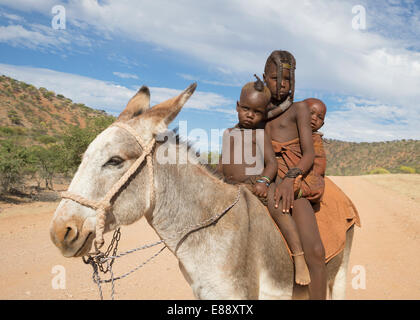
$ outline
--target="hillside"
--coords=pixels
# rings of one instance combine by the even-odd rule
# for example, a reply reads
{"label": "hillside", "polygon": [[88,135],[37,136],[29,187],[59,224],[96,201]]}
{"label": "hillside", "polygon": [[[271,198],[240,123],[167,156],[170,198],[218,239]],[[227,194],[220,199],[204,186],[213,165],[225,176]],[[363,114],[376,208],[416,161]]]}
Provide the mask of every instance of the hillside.
{"label": "hillside", "polygon": [[404,140],[366,143],[368,142],[359,143],[339,141],[326,139],[324,144],[327,155],[327,175],[358,175],[372,173],[387,173],[388,170],[391,173],[420,173],[420,140]]}
{"label": "hillside", "polygon": [[[34,145],[50,145],[54,143],[62,144],[65,134],[69,135],[68,127],[84,129],[89,121],[94,126],[92,120],[96,121],[96,126],[92,132],[83,134],[89,136],[78,147],[75,157],[84,152],[83,147],[88,145],[93,137],[115,119],[103,111],[92,109],[81,103],[75,103],[61,94],[57,94],[44,88],[37,88],[32,85],[4,76],[0,76],[0,140],[12,139],[13,143],[27,146]],[[372,173],[411,173],[415,172],[420,173],[420,140],[407,140],[367,143],[357,143],[326,139],[324,145],[326,149],[328,163],[327,168],[327,175],[358,175]],[[68,138],[66,143],[71,144],[74,138]],[[74,159],[73,164],[77,166],[78,160]]]}
{"label": "hillside", "polygon": [[13,135],[26,136],[30,138],[25,143],[32,143],[31,139],[38,141],[43,139],[48,141],[48,137],[54,137],[59,136],[65,132],[69,125],[77,126],[84,129],[88,120],[95,118],[113,118],[104,111],[95,110],[80,103],[74,103],[69,99],[60,94],[57,94],[42,87],[38,89],[32,85],[4,76],[0,77],[0,137]]}
{"label": "hillside", "polygon": [[[95,110],[79,103],[73,103],[70,99],[43,88],[37,89],[32,85],[1,75],[0,80],[0,198],[10,194],[22,196],[33,199],[39,196],[46,189],[50,190],[54,188],[54,179],[61,177],[65,179],[72,176],[80,163],[82,155],[94,137],[116,119],[103,111]],[[7,201],[13,201],[9,198],[3,198]]]}

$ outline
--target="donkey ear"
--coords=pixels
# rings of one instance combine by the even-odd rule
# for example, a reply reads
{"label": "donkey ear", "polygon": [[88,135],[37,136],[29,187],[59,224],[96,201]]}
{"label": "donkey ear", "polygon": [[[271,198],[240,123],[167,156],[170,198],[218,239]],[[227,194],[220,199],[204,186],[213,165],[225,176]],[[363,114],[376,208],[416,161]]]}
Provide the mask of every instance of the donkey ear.
{"label": "donkey ear", "polygon": [[143,119],[148,119],[151,121],[151,125],[152,129],[155,134],[165,131],[171,122],[178,114],[181,110],[183,106],[194,92],[197,86],[197,83],[193,83],[179,95],[166,101],[154,106],[149,110],[145,113]]}
{"label": "donkey ear", "polygon": [[142,86],[139,90],[129,101],[123,112],[118,117],[117,121],[127,121],[138,115],[143,113],[150,108],[150,92],[147,86]]}

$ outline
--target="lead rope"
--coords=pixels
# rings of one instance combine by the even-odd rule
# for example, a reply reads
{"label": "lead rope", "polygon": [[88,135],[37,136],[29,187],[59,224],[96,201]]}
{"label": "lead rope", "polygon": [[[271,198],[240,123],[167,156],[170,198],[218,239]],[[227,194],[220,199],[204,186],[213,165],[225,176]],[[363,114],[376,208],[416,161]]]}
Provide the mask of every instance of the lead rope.
{"label": "lead rope", "polygon": [[[68,199],[95,210],[97,219],[96,228],[96,237],[94,242],[95,252],[89,255],[87,260],[83,257],[84,263],[93,265],[93,281],[98,284],[101,299],[103,299],[102,289],[100,283],[112,282],[112,299],[114,299],[114,277],[112,269],[112,265],[115,259],[129,253],[160,244],[163,240],[151,245],[147,245],[127,252],[118,256],[115,256],[120,236],[120,231],[118,228],[114,233],[113,240],[105,253],[101,253],[100,249],[104,243],[103,233],[105,228],[106,215],[112,207],[112,201],[114,197],[130,178],[138,169],[146,158],[149,174],[150,196],[149,194],[150,203],[148,211],[152,211],[155,205],[155,200],[152,152],[156,141],[153,138],[146,146],[143,140],[132,127],[124,123],[117,122],[111,125],[119,127],[127,131],[134,136],[138,143],[143,148],[143,153],[133,164],[128,170],[107,193],[101,201],[94,201],[87,199],[82,196],[69,192],[61,192],[62,198]],[[236,204],[239,199],[240,193],[240,188],[238,188],[238,195],[235,201],[219,214],[212,217],[195,226],[191,226],[180,231],[176,234],[183,233],[186,229],[191,229],[183,235],[182,240],[191,232],[199,228],[207,226],[215,222],[225,213]],[[116,278],[117,280],[127,276],[147,263],[163,251],[166,245],[149,259],[128,273],[120,277]],[[100,280],[99,271],[105,273],[110,271],[112,277],[107,280]],[[115,246],[113,256],[108,256],[112,249],[115,242]],[[102,269],[105,262],[107,266],[106,269]],[[169,238],[165,240],[170,240],[173,238]]]}
{"label": "lead rope", "polygon": [[[82,257],[85,264],[90,264],[93,269],[93,274],[92,276],[93,282],[97,284],[101,300],[103,300],[103,294],[101,284],[111,282],[111,299],[114,300],[115,290],[115,281],[123,279],[136,271],[158,256],[167,247],[166,244],[153,255],[132,270],[118,277],[114,277],[112,269],[112,265],[115,259],[122,257],[131,253],[153,247],[165,242],[165,240],[161,240],[151,244],[147,244],[137,248],[129,250],[116,256],[116,252],[120,238],[120,227],[114,233],[112,241],[105,254],[101,253],[93,256],[89,256],[87,260],[83,257]],[[178,238],[180,233],[182,239],[195,230],[208,226],[214,223],[234,206],[240,199],[241,190],[239,186],[237,196],[233,202],[221,212],[202,222],[185,228],[179,231],[177,231],[175,236],[167,238],[166,241],[175,239]],[[99,271],[105,274],[110,271],[110,279],[100,280]],[[112,257],[107,255],[110,253],[115,242],[115,246]],[[105,262],[108,267],[104,270],[102,266]]]}

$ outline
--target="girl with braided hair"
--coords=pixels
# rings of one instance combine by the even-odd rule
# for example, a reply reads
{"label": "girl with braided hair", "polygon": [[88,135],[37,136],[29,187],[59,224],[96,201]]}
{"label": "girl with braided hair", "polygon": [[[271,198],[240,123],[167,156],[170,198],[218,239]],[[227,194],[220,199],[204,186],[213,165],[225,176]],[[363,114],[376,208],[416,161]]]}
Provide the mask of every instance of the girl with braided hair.
{"label": "girl with braided hair", "polygon": [[315,155],[312,137],[311,117],[308,105],[305,101],[294,102],[295,74],[296,61],[292,54],[286,51],[275,50],[271,53],[266,62],[263,78],[271,93],[271,100],[268,110],[268,117],[265,128],[266,132],[271,139],[274,151],[278,161],[277,185],[273,194],[269,193],[268,198],[274,197],[274,204],[269,205],[269,211],[285,237],[294,257],[296,277],[299,275],[301,283],[309,283],[309,291],[310,299],[326,299],[326,277],[325,250],[320,235],[313,207],[307,198],[299,196],[296,191],[296,187],[305,176],[312,168]]}

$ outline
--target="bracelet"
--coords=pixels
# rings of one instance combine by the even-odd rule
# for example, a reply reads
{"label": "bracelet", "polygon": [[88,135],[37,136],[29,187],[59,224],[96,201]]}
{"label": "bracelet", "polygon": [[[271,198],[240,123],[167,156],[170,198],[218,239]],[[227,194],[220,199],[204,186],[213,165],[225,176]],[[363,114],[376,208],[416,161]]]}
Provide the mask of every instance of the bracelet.
{"label": "bracelet", "polygon": [[265,183],[268,188],[270,184],[270,182],[269,184],[266,180],[262,179],[258,179],[257,181],[256,179],[256,183]]}
{"label": "bracelet", "polygon": [[261,176],[261,179],[263,179],[267,181],[267,183],[271,183],[271,179],[266,176]]}
{"label": "bracelet", "polygon": [[290,178],[295,178],[299,176],[299,175],[303,175],[303,171],[299,168],[296,167],[291,169],[286,173],[285,177]]}

